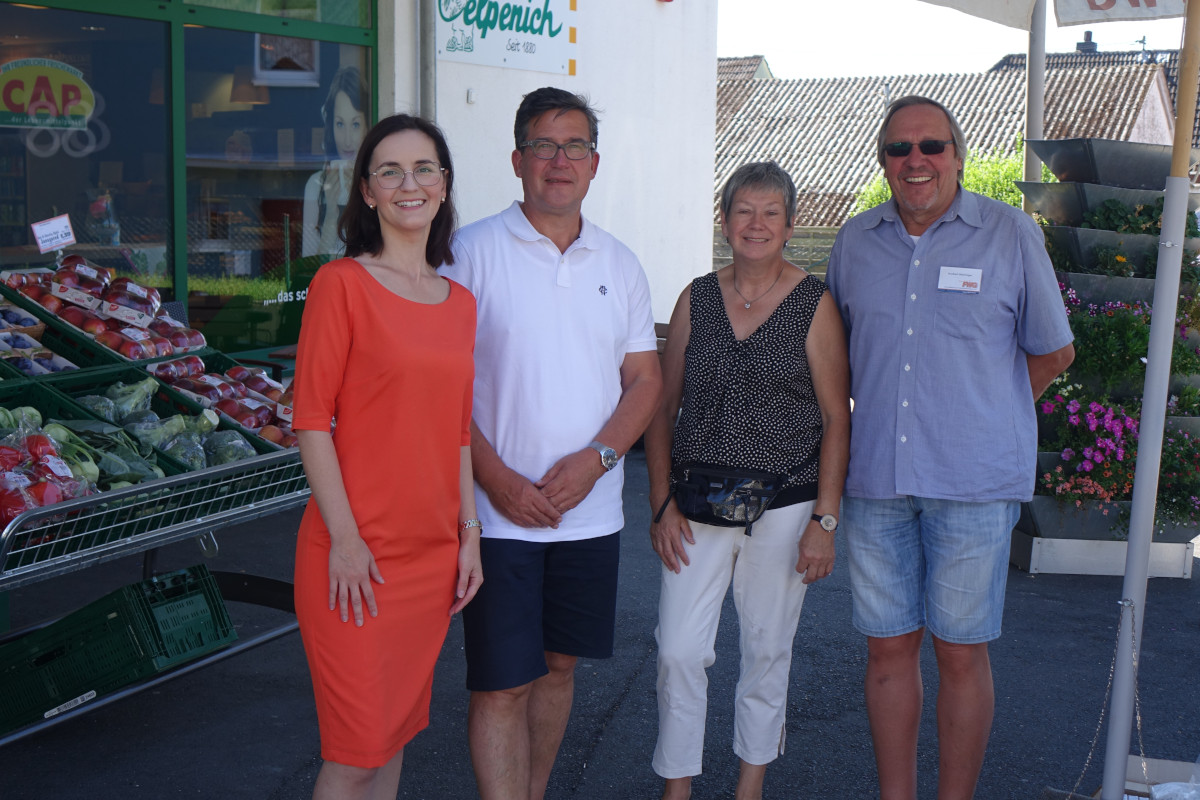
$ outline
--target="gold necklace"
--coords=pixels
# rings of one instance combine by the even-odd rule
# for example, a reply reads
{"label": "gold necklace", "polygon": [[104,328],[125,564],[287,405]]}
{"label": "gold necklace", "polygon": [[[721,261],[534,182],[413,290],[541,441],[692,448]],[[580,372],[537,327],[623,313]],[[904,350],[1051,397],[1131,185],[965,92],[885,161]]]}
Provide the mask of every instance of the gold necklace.
{"label": "gold necklace", "polygon": [[769,287],[757,297],[752,300],[747,299],[736,286],[736,273],[731,280],[731,284],[734,290],[744,302],[744,309],[750,309],[752,303],[761,299],[773,289],[780,279],[782,275],[783,267],[781,267],[775,279]]}

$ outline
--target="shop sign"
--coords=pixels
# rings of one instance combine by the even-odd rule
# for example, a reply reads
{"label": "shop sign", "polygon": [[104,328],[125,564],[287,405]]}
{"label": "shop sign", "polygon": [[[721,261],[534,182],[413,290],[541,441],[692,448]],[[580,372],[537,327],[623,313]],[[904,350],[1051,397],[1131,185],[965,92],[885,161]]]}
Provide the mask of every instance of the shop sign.
{"label": "shop sign", "polygon": [[574,25],[575,0],[438,0],[437,39],[437,55],[443,60],[562,74],[574,74],[576,29]]}
{"label": "shop sign", "polygon": [[94,92],[84,79],[80,71],[62,62],[39,58],[30,58],[13,61],[0,65],[0,127],[71,129],[85,129],[96,105]]}

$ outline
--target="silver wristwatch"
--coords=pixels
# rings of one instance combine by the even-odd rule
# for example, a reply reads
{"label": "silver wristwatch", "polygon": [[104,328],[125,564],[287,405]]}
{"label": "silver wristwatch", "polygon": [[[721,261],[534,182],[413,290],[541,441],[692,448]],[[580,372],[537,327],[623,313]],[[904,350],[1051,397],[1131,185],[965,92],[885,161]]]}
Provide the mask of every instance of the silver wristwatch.
{"label": "silver wristwatch", "polygon": [[819,523],[822,529],[828,532],[833,532],[837,529],[838,521],[836,517],[830,514],[821,515],[813,514],[811,519]]}
{"label": "silver wristwatch", "polygon": [[614,449],[603,444],[598,441],[592,441],[588,446],[599,453],[601,463],[606,471],[611,471],[617,464],[619,460],[616,452]]}

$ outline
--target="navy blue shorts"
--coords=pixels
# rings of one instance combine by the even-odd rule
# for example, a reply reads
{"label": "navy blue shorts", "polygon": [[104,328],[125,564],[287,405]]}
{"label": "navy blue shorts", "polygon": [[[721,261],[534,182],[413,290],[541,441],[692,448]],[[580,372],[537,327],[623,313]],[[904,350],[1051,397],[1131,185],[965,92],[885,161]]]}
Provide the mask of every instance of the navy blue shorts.
{"label": "navy blue shorts", "polygon": [[608,658],[613,654],[616,597],[620,542],[619,532],[606,536],[567,542],[534,542],[486,537],[480,541],[484,581],[478,593],[463,613],[467,673],[466,684],[469,691],[496,691],[523,686],[548,673],[545,651],[584,658]]}

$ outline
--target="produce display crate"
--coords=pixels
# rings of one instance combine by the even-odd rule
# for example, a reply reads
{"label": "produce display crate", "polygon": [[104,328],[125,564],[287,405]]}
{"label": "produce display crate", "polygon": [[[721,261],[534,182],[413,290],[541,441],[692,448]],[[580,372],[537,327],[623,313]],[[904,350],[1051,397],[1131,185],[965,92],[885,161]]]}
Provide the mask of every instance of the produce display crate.
{"label": "produce display crate", "polygon": [[[243,426],[224,414],[220,414],[219,428],[235,430],[242,434],[259,453],[272,453],[287,449],[258,435],[255,430]],[[197,414],[206,407],[181,392],[176,390],[169,384],[160,381],[164,387],[159,394],[159,398],[176,409],[174,413]],[[206,372],[224,373],[226,369],[242,363],[219,351],[211,351],[207,353],[192,353],[184,355],[199,355],[205,363]],[[173,359],[160,359],[166,362]]]}
{"label": "produce display crate", "polygon": [[28,311],[45,324],[40,340],[47,347],[76,364],[81,369],[119,364],[125,361],[120,355],[97,343],[85,334],[48,311],[43,307],[26,296],[0,282],[0,296],[22,309]]}
{"label": "produce display crate", "polygon": [[302,505],[311,494],[296,450],[260,455],[229,464],[193,471],[24,512],[0,532],[0,592],[86,567],[207,533],[228,525],[243,523]]}
{"label": "produce display crate", "polygon": [[238,638],[215,580],[204,564],[166,574],[119,589],[50,625],[0,647],[0,733],[57,715],[136,682],[218,650]]}
{"label": "produce display crate", "polygon": [[[62,372],[32,380],[37,402],[30,403],[19,402],[15,399],[20,391],[9,392],[7,383],[0,385],[0,406],[23,405],[32,405],[42,412],[45,421],[52,419],[68,420],[72,419],[97,420],[101,418],[89,409],[74,402],[74,398],[89,394],[103,394],[105,388],[115,381],[121,380],[128,382],[144,379],[146,373],[135,368],[115,366],[102,369]],[[169,476],[189,471],[185,465],[165,453],[155,449],[155,463]]]}

